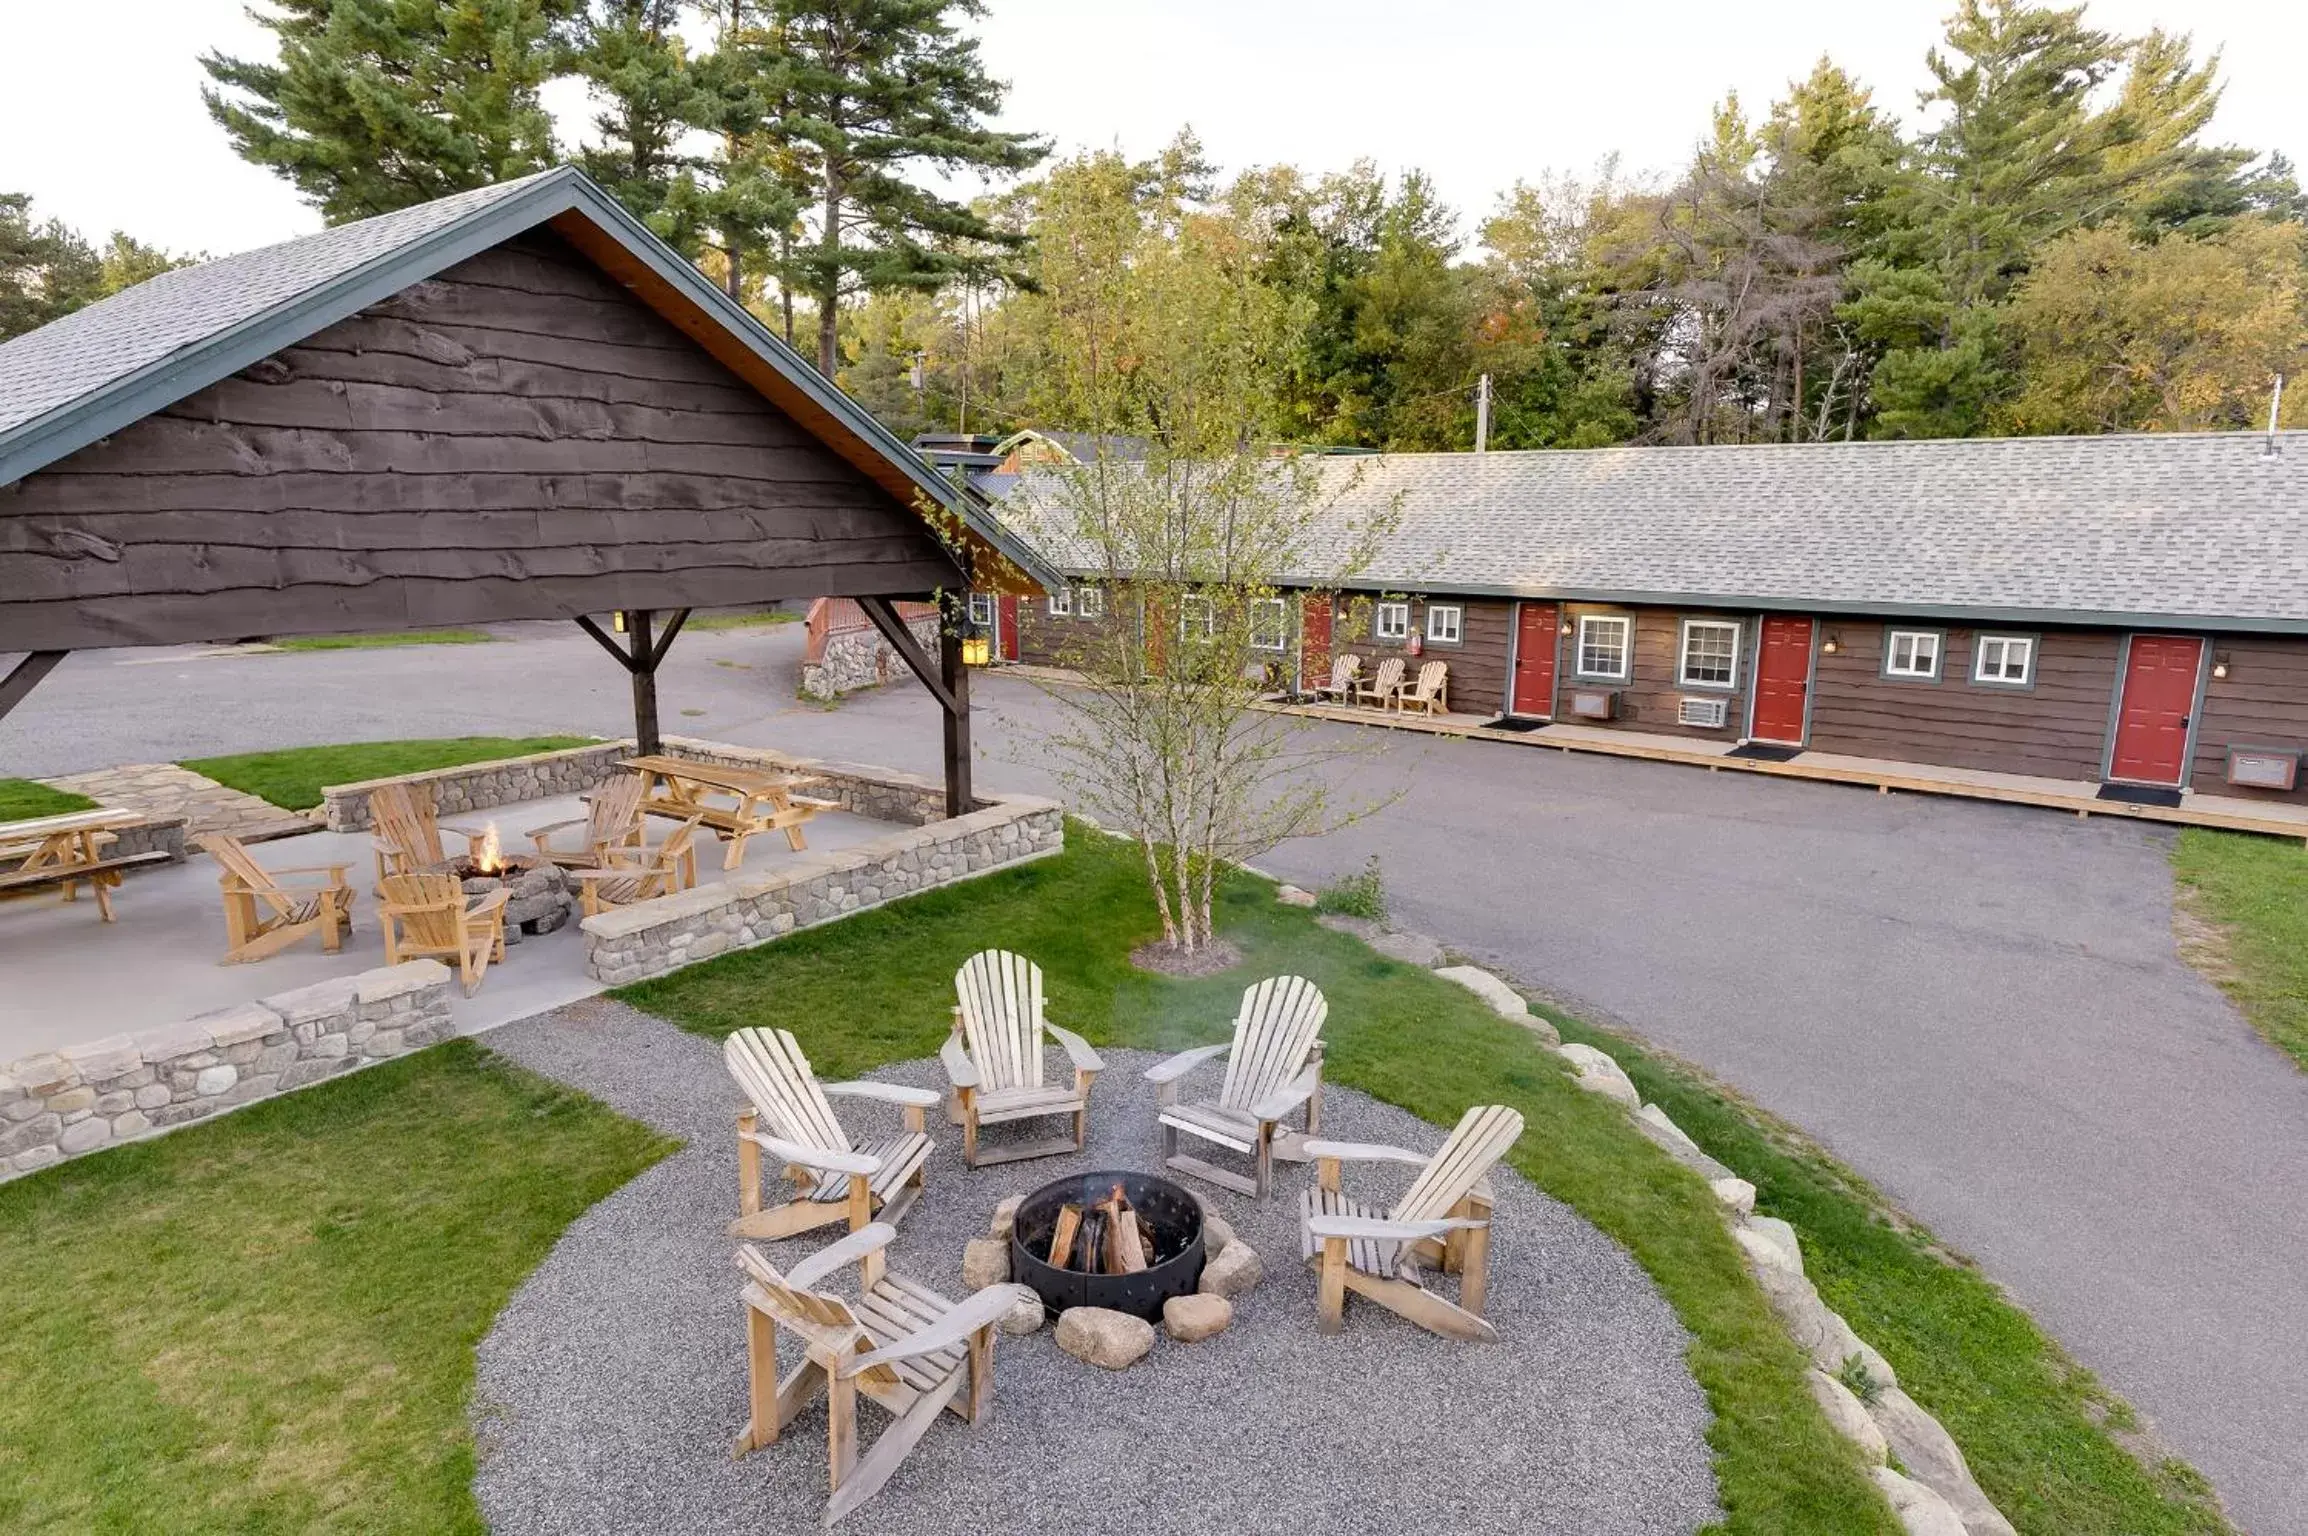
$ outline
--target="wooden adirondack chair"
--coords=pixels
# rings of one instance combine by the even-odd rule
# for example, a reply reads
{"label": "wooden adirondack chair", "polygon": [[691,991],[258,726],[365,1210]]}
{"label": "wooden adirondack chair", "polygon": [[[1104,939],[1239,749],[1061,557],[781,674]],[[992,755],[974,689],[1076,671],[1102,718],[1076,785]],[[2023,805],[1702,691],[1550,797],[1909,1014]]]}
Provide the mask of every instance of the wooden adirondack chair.
{"label": "wooden adirondack chair", "polygon": [[[1243,993],[1232,1042],[1195,1048],[1174,1055],[1145,1072],[1146,1080],[1157,1084],[1161,1153],[1166,1166],[1264,1201],[1270,1191],[1276,1126],[1302,1105],[1309,1137],[1319,1129],[1322,1044],[1318,1036],[1327,1016],[1327,1001],[1313,982],[1293,975],[1262,980]],[[1256,1173],[1250,1178],[1178,1152],[1180,1133],[1254,1157]],[[1221,1056],[1228,1057],[1226,1077],[1215,1101],[1180,1103],[1179,1083],[1198,1065]]]}
{"label": "wooden adirondack chair", "polygon": [[[1505,1105],[1470,1108],[1432,1158],[1386,1145],[1310,1140],[1303,1150],[1318,1161],[1318,1184],[1302,1199],[1302,1250],[1306,1263],[1319,1271],[1319,1317],[1324,1333],[1342,1329],[1345,1292],[1352,1290],[1434,1333],[1468,1341],[1497,1342],[1497,1331],[1482,1317],[1487,1285],[1488,1228],[1493,1202],[1486,1175],[1522,1133],[1523,1116]],[[1422,1169],[1406,1193],[1384,1214],[1347,1197],[1341,1192],[1340,1168],[1344,1161],[1389,1161]],[[1461,1276],[1457,1304],[1418,1283],[1421,1267]]]}
{"label": "wooden adirondack chair", "polygon": [[640,847],[608,850],[609,862],[597,869],[571,869],[568,876],[578,885],[582,915],[589,917],[613,908],[688,889],[695,884],[694,840],[702,819],[693,817],[668,835],[655,849]]}
{"label": "wooden adirondack chair", "polygon": [[[964,1158],[973,1167],[1081,1150],[1086,1141],[1086,1113],[1091,1084],[1104,1063],[1081,1036],[1046,1021],[1041,970],[1022,956],[995,949],[973,955],[956,974],[956,1023],[940,1055],[956,1095],[958,1115],[964,1131]],[[1073,1134],[981,1155],[977,1144],[982,1125],[1071,1115]],[[1044,1083],[1045,1033],[1064,1047],[1074,1069],[1073,1086]]]}
{"label": "wooden adirondack chair", "polygon": [[[271,870],[261,867],[238,840],[221,832],[198,835],[195,843],[218,863],[229,945],[222,963],[247,963],[267,958],[310,934],[319,933],[324,951],[334,953],[341,951],[354,893],[345,882],[346,863]],[[281,881],[283,875],[324,876],[322,881]]]}
{"label": "wooden adirondack chair", "polygon": [[1405,664],[1399,657],[1389,657],[1382,660],[1371,680],[1366,683],[1358,683],[1355,692],[1356,701],[1371,703],[1383,709],[1400,689]]}
{"label": "wooden adirondack chair", "polygon": [[[922,1190],[930,1143],[924,1113],[940,1101],[936,1091],[865,1081],[821,1085],[791,1032],[745,1027],[725,1039],[725,1063],[750,1102],[737,1116],[740,1217],[729,1226],[732,1236],[779,1240],[847,1217],[853,1231],[865,1229],[878,1206],[882,1221],[894,1225],[906,1214]],[[904,1131],[857,1147],[849,1140],[830,1106],[829,1096],[863,1098],[902,1107]],[[763,1208],[762,1154],[765,1150],[782,1163],[796,1189],[784,1204]]]}
{"label": "wooden adirondack chair", "polygon": [[448,874],[391,874],[380,880],[381,914],[388,966],[415,958],[432,957],[456,961],[465,995],[470,996],[478,989],[488,964],[504,961],[504,908],[511,891],[503,885],[485,895],[467,898],[458,880]]}
{"label": "wooden adirondack chair", "polygon": [[469,854],[485,835],[486,831],[438,823],[431,789],[390,782],[378,788],[368,797],[378,881],[389,875],[420,872],[448,858],[441,836],[445,830],[465,839]]}
{"label": "wooden adirondack chair", "polygon": [[1406,713],[1415,707],[1430,715],[1447,712],[1447,664],[1440,661],[1428,661],[1421,666],[1414,684],[1398,689],[1395,699],[1396,708]]}
{"label": "wooden adirondack chair", "polygon": [[[750,1418],[732,1446],[736,1457],[770,1444],[821,1391],[826,1394],[829,1498],[823,1522],[828,1529],[878,1493],[938,1418],[947,1411],[975,1426],[989,1418],[993,1404],[993,1353],[998,1319],[1034,1293],[1020,1284],[990,1284],[957,1305],[923,1286],[886,1273],[882,1251],[897,1235],[894,1227],[876,1221],[781,1274],[756,1247],[741,1244],[737,1259],[749,1282],[745,1287]],[[859,1459],[858,1400],[861,1394],[892,1414],[894,1419]],[[814,1287],[852,1264],[859,1266],[859,1296],[854,1302]],[[781,1380],[777,1344],[781,1329],[799,1339],[804,1357]]]}
{"label": "wooden adirondack chair", "polygon": [[1359,677],[1361,664],[1359,656],[1351,653],[1343,653],[1334,658],[1328,685],[1316,685],[1312,692],[1318,698],[1334,699],[1342,705],[1352,702]]}
{"label": "wooden adirondack chair", "polygon": [[[612,862],[612,856],[644,845],[643,780],[639,774],[623,773],[592,790],[586,815],[527,830],[537,855],[567,869],[597,869]],[[555,847],[553,835],[579,825],[585,828],[579,847]]]}

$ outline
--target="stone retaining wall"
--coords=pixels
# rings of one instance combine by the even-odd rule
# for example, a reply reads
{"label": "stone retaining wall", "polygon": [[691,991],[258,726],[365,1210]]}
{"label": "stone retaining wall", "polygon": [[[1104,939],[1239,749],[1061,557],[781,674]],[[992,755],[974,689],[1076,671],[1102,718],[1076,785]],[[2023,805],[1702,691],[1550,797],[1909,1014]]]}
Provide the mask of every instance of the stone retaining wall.
{"label": "stone retaining wall", "polygon": [[184,816],[152,817],[133,825],[115,828],[116,841],[105,850],[103,857],[130,857],[153,852],[165,852],[172,863],[183,863],[187,857],[186,842],[188,818]]}
{"label": "stone retaining wall", "polygon": [[621,985],[664,974],[725,951],[754,947],[895,899],[1061,851],[1065,832],[1059,803],[1037,797],[1001,796],[965,816],[907,827],[870,842],[834,852],[804,854],[759,877],[745,875],[597,915],[582,922],[589,974],[604,985]]}
{"label": "stone retaining wall", "polygon": [[359,973],[133,1035],[124,1034],[12,1062],[0,1077],[0,1181],[121,1142],[140,1139],[239,1105],[285,1093],[366,1064],[399,1055],[452,1035],[449,970],[434,960],[422,960]]}
{"label": "stone retaining wall", "polygon": [[[663,744],[667,754],[705,763],[811,774],[821,780],[804,791],[810,797],[835,802],[844,810],[866,818],[920,827],[945,816],[945,788],[939,780],[889,770],[793,756],[767,749],[745,748],[684,737],[665,737]],[[980,798],[973,809],[984,809],[993,802]]]}
{"label": "stone retaining wall", "polygon": [[[800,692],[809,698],[832,699],[845,692],[881,685],[896,677],[911,677],[905,662],[870,623],[864,628],[828,630],[823,639],[822,656],[805,657],[800,672]],[[907,626],[925,653],[935,658],[940,646],[940,621],[935,612],[911,619]]]}
{"label": "stone retaining wall", "polygon": [[438,814],[452,816],[518,802],[576,795],[601,783],[615,771],[615,763],[634,754],[634,742],[625,740],[326,787],[322,791],[328,831],[355,832],[370,829],[368,795],[385,784],[400,783],[430,787]]}

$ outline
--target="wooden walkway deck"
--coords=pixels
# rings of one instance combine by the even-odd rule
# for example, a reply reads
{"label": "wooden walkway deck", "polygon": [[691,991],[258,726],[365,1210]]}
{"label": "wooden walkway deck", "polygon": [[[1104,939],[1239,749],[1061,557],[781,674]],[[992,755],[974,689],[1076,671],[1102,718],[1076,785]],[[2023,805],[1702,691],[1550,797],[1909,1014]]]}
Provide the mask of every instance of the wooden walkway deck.
{"label": "wooden walkway deck", "polygon": [[1765,775],[1875,786],[1880,793],[1910,792],[2014,803],[2092,815],[2130,818],[2308,840],[2308,806],[2188,793],[2176,808],[2099,799],[2097,783],[1859,757],[1805,750],[1784,763],[1729,756],[1736,744],[1625,730],[1610,730],[1564,722],[1529,731],[1499,730],[1494,716],[1453,714],[1430,717],[1324,704],[1276,705],[1267,708],[1346,723],[1571,752],[1587,752]]}

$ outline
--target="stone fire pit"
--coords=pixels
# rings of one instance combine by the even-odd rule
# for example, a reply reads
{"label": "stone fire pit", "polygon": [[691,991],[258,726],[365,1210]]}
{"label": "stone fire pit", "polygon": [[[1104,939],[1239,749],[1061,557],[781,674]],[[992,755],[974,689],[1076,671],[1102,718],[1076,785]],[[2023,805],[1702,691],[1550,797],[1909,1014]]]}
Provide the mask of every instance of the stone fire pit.
{"label": "stone fire pit", "polygon": [[571,918],[575,904],[565,872],[551,862],[534,855],[505,855],[497,872],[484,871],[473,857],[457,857],[433,867],[458,879],[467,896],[485,895],[503,886],[511,891],[504,913],[507,945],[518,943],[523,936],[550,933],[564,926]]}

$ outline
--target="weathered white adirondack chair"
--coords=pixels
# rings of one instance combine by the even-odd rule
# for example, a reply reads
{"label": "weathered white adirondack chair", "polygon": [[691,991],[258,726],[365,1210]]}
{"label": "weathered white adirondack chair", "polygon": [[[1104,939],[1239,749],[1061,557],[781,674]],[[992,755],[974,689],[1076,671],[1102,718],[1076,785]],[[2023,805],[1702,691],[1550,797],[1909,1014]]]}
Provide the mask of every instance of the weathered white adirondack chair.
{"label": "weathered white adirondack chair", "polygon": [[[964,1159],[972,1167],[1077,1151],[1085,1145],[1087,1104],[1091,1085],[1104,1062],[1081,1036],[1048,1022],[1044,1016],[1043,976],[1038,966],[1011,951],[987,950],[969,958],[956,974],[955,1027],[940,1055],[955,1092],[957,1114],[964,1131]],[[1072,1134],[980,1155],[978,1132],[984,1125],[1071,1115]],[[1044,1083],[1045,1034],[1058,1040],[1075,1071],[1072,1086]]]}
{"label": "weathered white adirondack chair", "polygon": [[[887,1224],[899,1222],[920,1194],[931,1143],[925,1128],[925,1112],[940,1101],[936,1091],[865,1081],[821,1085],[790,1031],[745,1028],[725,1040],[725,1062],[751,1104],[737,1116],[741,1215],[728,1228],[733,1237],[781,1239],[846,1218],[853,1231],[867,1227],[877,1208]],[[904,1131],[855,1148],[833,1113],[828,1096],[863,1098],[902,1107]],[[762,1154],[765,1150],[781,1163],[796,1188],[784,1203],[764,1208]]]}
{"label": "weathered white adirondack chair", "polygon": [[[828,1397],[829,1500],[823,1523],[829,1528],[878,1492],[943,1411],[976,1425],[990,1414],[993,1402],[992,1359],[998,1319],[1034,1293],[1020,1284],[991,1284],[957,1305],[920,1285],[885,1272],[882,1250],[897,1234],[892,1226],[876,1221],[781,1274],[756,1247],[741,1244],[737,1258],[746,1275],[750,1419],[732,1447],[737,1456],[777,1441],[782,1431],[822,1390]],[[858,1398],[862,1394],[895,1416],[860,1462],[858,1455]],[[858,1299],[852,1302],[813,1287],[852,1263],[860,1267]],[[804,1358],[780,1380],[776,1338],[781,1328],[801,1340]]]}
{"label": "weathered white adirondack chair", "polygon": [[[1319,1270],[1319,1313],[1323,1332],[1339,1332],[1348,1289],[1437,1334],[1471,1341],[1496,1342],[1498,1333],[1482,1316],[1487,1285],[1488,1230],[1493,1201],[1486,1175],[1521,1134],[1524,1119],[1515,1109],[1494,1105],[1469,1108],[1440,1150],[1428,1157],[1393,1146],[1314,1140],[1303,1149],[1318,1162],[1318,1183],[1302,1199],[1302,1249],[1306,1264]],[[1344,1196],[1339,1183],[1344,1161],[1384,1161],[1418,1166],[1422,1170],[1403,1197],[1383,1213]],[[1420,1268],[1460,1274],[1459,1301],[1455,1304],[1419,1284]]]}
{"label": "weathered white adirondack chair", "polygon": [[1352,653],[1343,653],[1334,658],[1328,684],[1316,686],[1312,691],[1318,698],[1333,699],[1342,705],[1351,703],[1360,672],[1361,662],[1359,656]]}
{"label": "weathered white adirondack chair", "polygon": [[1355,702],[1370,703],[1382,709],[1387,707],[1401,686],[1405,663],[1398,657],[1388,657],[1383,659],[1368,682],[1358,682],[1355,689]]}
{"label": "weathered white adirondack chair", "polygon": [[1429,715],[1447,712],[1447,662],[1429,660],[1422,665],[1413,684],[1403,686],[1397,690],[1394,705],[1400,712],[1407,713],[1414,707]]}
{"label": "weathered white adirondack chair", "polygon": [[[1168,1058],[1147,1071],[1144,1077],[1157,1085],[1162,1158],[1167,1166],[1263,1201],[1269,1193],[1276,1127],[1287,1115],[1304,1105],[1309,1137],[1319,1129],[1322,1045],[1318,1035],[1327,1016],[1327,1001],[1314,983],[1295,975],[1262,980],[1244,992],[1231,1043],[1193,1048]],[[1178,1152],[1180,1133],[1254,1157],[1256,1174],[1250,1178]],[[1178,1102],[1180,1083],[1195,1067],[1220,1056],[1228,1056],[1226,1077],[1215,1101]]]}

